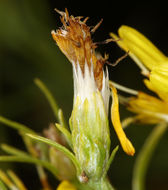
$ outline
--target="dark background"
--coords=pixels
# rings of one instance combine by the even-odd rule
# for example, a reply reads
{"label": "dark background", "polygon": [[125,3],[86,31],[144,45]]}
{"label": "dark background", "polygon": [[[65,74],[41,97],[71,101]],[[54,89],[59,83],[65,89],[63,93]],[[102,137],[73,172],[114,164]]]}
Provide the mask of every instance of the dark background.
{"label": "dark background", "polygon": [[[72,108],[73,92],[73,86],[71,65],[55,44],[51,37],[50,33],[52,29],[57,29],[61,24],[59,16],[54,10],[55,7],[61,10],[67,7],[71,15],[78,16],[90,16],[88,23],[91,27],[96,24],[102,17],[104,21],[93,37],[93,42],[102,41],[109,38],[109,32],[113,32],[117,33],[117,29],[124,24],[136,28],[154,42],[154,44],[166,54],[168,50],[167,40],[168,41],[167,13],[166,6],[161,1],[142,3],[142,1],[135,1],[132,3],[128,1],[82,1],[34,0],[1,0],[0,3],[0,114],[11,119],[27,125],[39,132],[48,126],[50,122],[55,122],[54,116],[45,98],[34,84],[34,78],[39,77],[51,90],[60,106],[64,111],[67,121],[70,116]],[[165,134],[157,148],[154,155],[147,174],[146,189],[151,190],[163,190],[168,189],[168,166],[167,162],[168,158],[167,150],[168,142],[167,138],[168,134]],[[136,156],[134,158],[126,156],[120,149],[109,171],[110,180],[118,190],[130,190],[131,186],[132,170]],[[135,89],[147,91],[142,82],[142,77],[138,68],[128,57],[115,67],[109,67],[110,78],[119,83]],[[37,176],[34,166],[23,164],[8,165],[3,163],[0,167],[5,168],[12,167],[21,177],[29,189],[38,189],[39,182]],[[137,154],[144,141],[154,126],[131,125],[126,131],[135,146]],[[24,148],[23,144],[16,131],[7,128],[0,123],[0,141],[14,145],[20,148]],[[124,54],[114,42],[107,45],[101,45],[98,49],[102,54],[107,53],[110,55],[109,61],[113,63],[118,58]],[[120,110],[122,119],[131,114],[121,106]],[[115,147],[118,141],[112,128],[112,148]],[[53,178],[49,173],[49,175],[53,184]]]}

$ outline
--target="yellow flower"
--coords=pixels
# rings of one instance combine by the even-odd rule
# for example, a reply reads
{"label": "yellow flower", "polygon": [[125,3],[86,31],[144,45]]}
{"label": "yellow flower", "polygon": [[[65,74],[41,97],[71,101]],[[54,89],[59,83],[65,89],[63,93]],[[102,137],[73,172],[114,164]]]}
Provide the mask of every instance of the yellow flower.
{"label": "yellow flower", "polygon": [[118,31],[119,37],[111,32],[111,36],[115,39],[121,38],[121,40],[117,42],[120,47],[124,50],[128,52],[131,58],[135,61],[142,71],[142,73],[147,77],[144,81],[145,85],[159,96],[159,98],[157,98],[141,92],[138,93],[137,97],[132,97],[127,103],[128,109],[138,114],[136,117],[139,121],[147,123],[157,123],[161,121],[168,121],[168,58],[159,50],[143,35],[134,29],[130,27],[126,26],[121,26]]}
{"label": "yellow flower", "polygon": [[166,102],[155,97],[154,97],[142,92],[139,92],[137,96],[138,97],[130,97],[132,98],[128,101],[127,106],[129,110],[138,114],[135,118],[138,121],[145,123],[153,124],[158,123],[162,121],[167,121],[168,123],[168,102]]}
{"label": "yellow flower", "polygon": [[[141,62],[149,69],[151,70],[154,67],[167,60],[168,60],[166,56],[159,50],[153,45],[153,43],[148,40],[144,35],[140,33],[136,30],[128,26],[124,26],[124,25],[119,28],[118,32],[121,39],[117,42],[119,46],[125,50],[125,51],[129,51],[130,56],[132,56],[132,58],[136,58]],[[115,34],[111,33],[111,35],[114,39],[118,38]]]}
{"label": "yellow flower", "polygon": [[68,181],[65,180],[61,182],[57,188],[57,190],[77,190],[75,186],[71,183]]}

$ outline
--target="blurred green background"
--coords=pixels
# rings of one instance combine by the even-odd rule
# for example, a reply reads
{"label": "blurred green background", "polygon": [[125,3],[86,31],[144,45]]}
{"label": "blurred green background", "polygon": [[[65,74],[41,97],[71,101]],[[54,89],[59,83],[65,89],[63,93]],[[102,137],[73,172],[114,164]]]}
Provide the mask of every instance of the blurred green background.
{"label": "blurred green background", "polygon": [[[117,29],[123,24],[131,26],[139,30],[148,37],[166,54],[168,50],[167,37],[168,30],[167,23],[167,14],[164,8],[164,4],[160,2],[144,4],[140,1],[135,1],[133,4],[128,1],[112,2],[112,6],[108,0],[91,2],[87,1],[45,0],[1,0],[0,3],[0,114],[6,117],[24,124],[39,132],[48,126],[50,122],[55,122],[54,116],[45,98],[38,88],[34,84],[33,79],[38,77],[47,85],[54,95],[59,105],[64,111],[67,121],[70,116],[72,108],[73,92],[73,86],[71,65],[55,44],[51,37],[51,29],[57,29],[61,24],[58,14],[54,10],[55,7],[61,10],[67,7],[70,13],[76,16],[90,16],[88,23],[91,26],[95,25],[102,17],[104,21],[93,37],[94,42],[106,40],[109,36],[109,32],[117,32]],[[168,143],[168,133],[165,134],[156,150],[148,171],[146,185],[148,190],[163,190],[168,189],[168,155],[167,151]],[[126,156],[120,149],[109,171],[110,178],[117,190],[130,190],[131,186],[132,170],[136,156],[133,158]],[[135,89],[147,91],[142,82],[143,77],[141,76],[138,68],[128,57],[115,67],[109,67],[110,78],[119,83]],[[23,164],[1,164],[0,167],[5,168],[13,167],[23,180],[29,189],[38,189],[39,184],[36,172],[34,166]],[[131,125],[126,131],[133,143],[137,153],[145,140],[154,126]],[[20,148],[24,148],[23,144],[16,131],[7,128],[0,123],[0,142],[12,144]],[[98,49],[102,54],[107,53],[110,55],[109,61],[113,62],[124,53],[113,43],[106,45],[101,45]],[[131,114],[121,106],[121,119]],[[118,142],[112,128],[112,147],[114,148]],[[53,184],[53,178],[49,173],[49,175]]]}

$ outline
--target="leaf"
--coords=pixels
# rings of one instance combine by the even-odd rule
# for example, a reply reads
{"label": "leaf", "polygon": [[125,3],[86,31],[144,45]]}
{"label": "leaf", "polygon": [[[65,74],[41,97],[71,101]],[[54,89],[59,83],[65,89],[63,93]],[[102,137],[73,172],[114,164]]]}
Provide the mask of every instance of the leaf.
{"label": "leaf", "polygon": [[62,126],[63,125],[66,129],[67,127],[67,123],[66,125],[62,110],[60,109],[59,108],[56,101],[55,100],[52,94],[46,86],[40,79],[36,78],[34,81],[37,86],[38,86],[45,96],[49,103],[51,107],[56,118]]}
{"label": "leaf", "polygon": [[30,156],[25,152],[20,150],[8,145],[4,144],[1,145],[2,150],[3,150],[7,153],[17,156]]}
{"label": "leaf", "polygon": [[57,143],[56,142],[46,138],[39,136],[30,134],[26,134],[27,136],[36,140],[39,141],[43,142],[54,147],[58,150],[62,152],[72,161],[75,166],[77,170],[77,174],[81,175],[80,174],[82,173],[80,165],[74,154],[68,150],[68,149],[61,145]]}
{"label": "leaf", "polygon": [[58,112],[58,114],[60,125],[67,129],[68,129],[68,127],[64,117],[62,109],[59,109]]}
{"label": "leaf", "polygon": [[0,179],[4,182],[2,183],[6,183],[5,184],[9,189],[14,190],[18,190],[18,189],[9,178],[6,174],[6,173],[1,170],[0,171]]}
{"label": "leaf", "polygon": [[119,148],[119,146],[116,146],[113,150],[108,161],[105,169],[103,173],[102,178],[105,178],[110,167],[111,163],[112,163],[117,152]]}
{"label": "leaf", "polygon": [[58,109],[59,109],[57,104],[53,96],[49,90],[45,85],[40,79],[36,78],[34,81],[37,86],[38,86],[45,96],[49,103],[53,111],[56,118],[59,119],[58,116]]}
{"label": "leaf", "polygon": [[8,119],[2,116],[0,116],[0,122],[10,127],[25,133],[29,133],[36,134],[35,132],[28,127],[24,125],[14,121]]}
{"label": "leaf", "polygon": [[49,162],[37,159],[32,157],[26,156],[17,156],[13,155],[15,156],[0,156],[0,162],[15,162],[30,163],[34,163],[34,164],[42,166],[49,170],[53,175],[57,177],[58,176],[58,172],[56,168],[51,164]]}
{"label": "leaf", "polygon": [[71,134],[68,130],[57,123],[55,124],[58,130],[62,132],[66,139],[70,147],[72,148],[72,141]]}
{"label": "leaf", "polygon": [[12,180],[18,188],[20,190],[27,190],[27,189],[21,180],[12,170],[8,170],[7,173],[8,175]]}
{"label": "leaf", "polygon": [[0,181],[0,189],[3,190],[7,190],[7,188],[1,180]]}

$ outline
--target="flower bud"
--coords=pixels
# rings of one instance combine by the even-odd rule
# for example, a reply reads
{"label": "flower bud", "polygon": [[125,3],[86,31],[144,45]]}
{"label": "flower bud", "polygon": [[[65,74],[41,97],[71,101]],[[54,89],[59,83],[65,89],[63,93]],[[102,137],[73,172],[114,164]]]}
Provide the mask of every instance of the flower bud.
{"label": "flower bud", "polygon": [[[74,149],[75,154],[80,163],[82,169],[86,174],[90,178],[96,178],[96,179],[100,178],[109,157],[110,143],[110,136],[108,120],[107,113],[108,115],[108,102],[109,97],[107,96],[109,93],[108,84],[108,80],[106,79],[104,73],[103,83],[102,87],[105,92],[99,91],[96,85],[94,77],[92,71],[90,72],[88,67],[89,66],[85,65],[85,75],[83,76],[79,66],[76,70],[74,67],[74,84],[75,88],[74,95],[74,104],[72,114],[70,120],[70,125],[72,133],[72,141]],[[104,98],[102,94],[107,94]]]}

